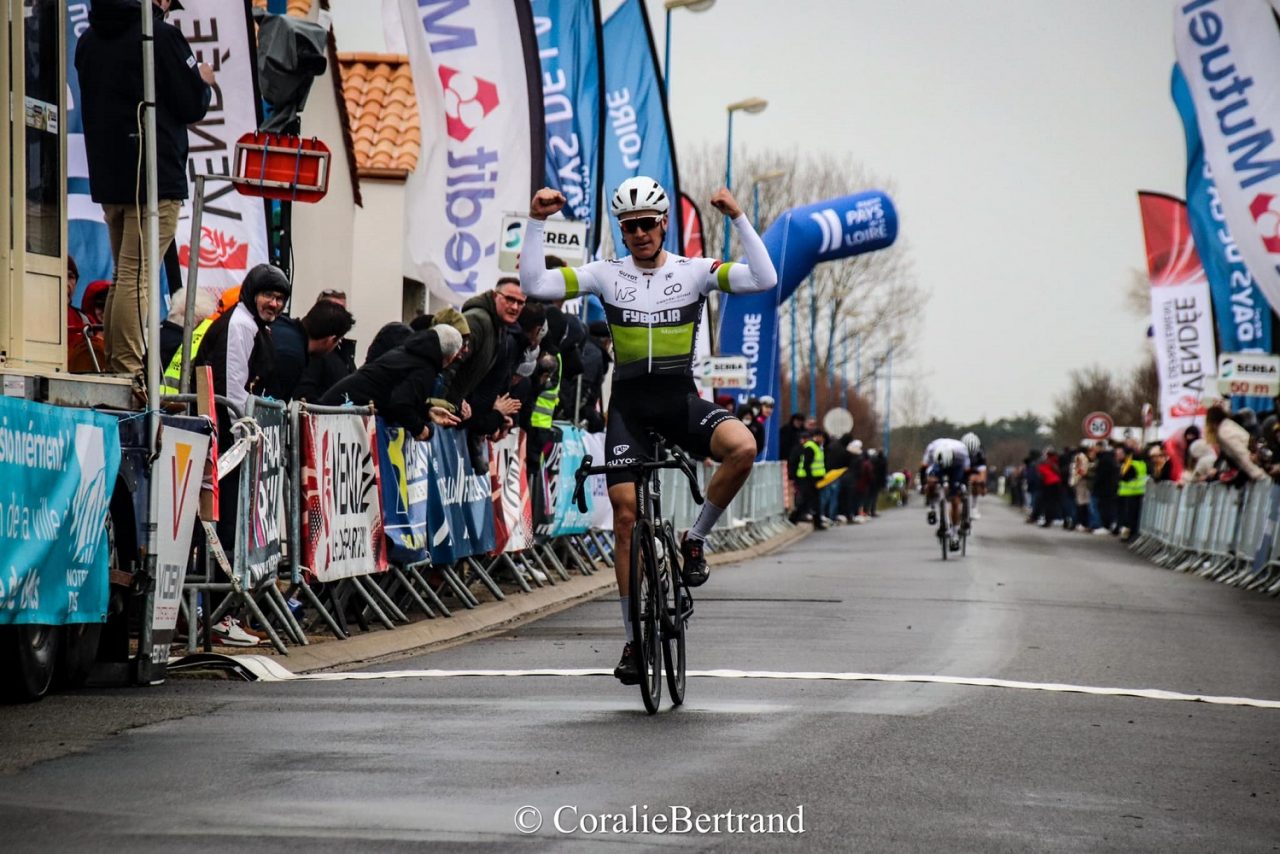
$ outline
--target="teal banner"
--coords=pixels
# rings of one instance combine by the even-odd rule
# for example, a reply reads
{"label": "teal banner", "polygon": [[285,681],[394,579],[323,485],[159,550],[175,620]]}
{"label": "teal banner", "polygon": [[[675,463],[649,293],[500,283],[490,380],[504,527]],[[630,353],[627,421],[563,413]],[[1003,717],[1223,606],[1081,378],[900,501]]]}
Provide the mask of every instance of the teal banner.
{"label": "teal banner", "polygon": [[118,423],[114,417],[90,411],[46,405],[19,399],[0,398],[0,529],[0,624],[57,624],[105,622],[109,582],[105,524],[121,456]]}

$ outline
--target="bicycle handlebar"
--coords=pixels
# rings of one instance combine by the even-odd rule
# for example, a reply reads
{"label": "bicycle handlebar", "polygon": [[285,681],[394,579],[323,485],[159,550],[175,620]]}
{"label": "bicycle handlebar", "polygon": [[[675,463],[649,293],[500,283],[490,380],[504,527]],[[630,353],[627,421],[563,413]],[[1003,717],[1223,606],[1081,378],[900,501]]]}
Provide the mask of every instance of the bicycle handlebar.
{"label": "bicycle handlebar", "polygon": [[612,471],[630,471],[643,476],[655,470],[664,469],[679,469],[687,478],[694,502],[701,505],[705,500],[698,486],[696,472],[692,462],[684,451],[677,447],[670,447],[670,459],[659,461],[638,461],[624,465],[602,466],[593,466],[593,457],[586,455],[575,473],[575,487],[573,498],[580,512],[587,513],[584,485],[587,478],[593,475],[607,474]]}

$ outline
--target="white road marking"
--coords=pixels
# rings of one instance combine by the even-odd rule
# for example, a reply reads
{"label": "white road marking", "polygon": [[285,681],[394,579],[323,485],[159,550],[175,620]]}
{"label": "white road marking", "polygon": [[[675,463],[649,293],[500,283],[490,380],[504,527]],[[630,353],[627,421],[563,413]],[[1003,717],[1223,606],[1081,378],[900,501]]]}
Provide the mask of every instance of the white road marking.
{"label": "white road marking", "polygon": [[[978,677],[860,673],[852,672],[803,672],[724,670],[690,670],[687,675],[694,678],[752,679],[905,683],[920,683],[983,687],[995,687],[1038,691],[1133,697],[1273,709],[1280,709],[1280,701],[1239,697],[1193,694],[1157,689],[1120,688],[1020,681]],[[253,655],[227,657],[262,682],[375,680],[412,678],[479,677],[501,678],[522,677],[565,677],[612,676],[612,670],[603,669],[443,670],[438,669],[308,674],[294,674],[273,658]]]}

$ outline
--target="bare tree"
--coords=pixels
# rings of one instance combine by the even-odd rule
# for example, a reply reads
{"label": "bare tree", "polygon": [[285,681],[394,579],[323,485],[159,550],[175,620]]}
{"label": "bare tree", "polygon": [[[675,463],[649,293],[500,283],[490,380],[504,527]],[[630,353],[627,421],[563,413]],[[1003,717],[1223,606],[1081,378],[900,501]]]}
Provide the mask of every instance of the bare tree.
{"label": "bare tree", "polygon": [[[796,381],[821,387],[860,372],[863,387],[857,388],[857,377],[850,379],[851,389],[865,393],[888,360],[890,349],[899,361],[908,355],[926,296],[918,284],[908,243],[900,238],[887,249],[820,264],[790,298],[796,303],[794,331],[789,304],[781,307],[782,372],[790,379],[790,351],[796,350],[799,371],[809,376]],[[761,231],[790,208],[837,195],[871,189],[892,190],[892,182],[877,176],[856,159],[823,153],[764,151],[735,151],[735,196],[749,216],[756,218],[756,189],[759,193],[758,224]],[[704,147],[683,153],[681,160],[681,188],[705,209],[705,200],[723,184],[724,147]],[[704,250],[709,257],[720,257],[723,249],[723,227],[717,216],[705,219]],[[758,182],[755,177],[786,169],[786,178]]]}

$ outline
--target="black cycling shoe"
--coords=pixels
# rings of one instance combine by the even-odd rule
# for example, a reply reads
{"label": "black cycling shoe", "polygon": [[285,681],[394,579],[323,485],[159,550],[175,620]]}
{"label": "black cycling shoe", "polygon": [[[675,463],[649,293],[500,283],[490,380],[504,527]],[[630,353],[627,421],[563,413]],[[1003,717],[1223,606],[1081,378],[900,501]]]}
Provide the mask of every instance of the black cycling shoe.
{"label": "black cycling shoe", "polygon": [[960,542],[960,538],[957,536],[951,538],[949,543],[950,551],[955,552],[959,551],[961,543]]}
{"label": "black cycling shoe", "polygon": [[704,584],[709,576],[709,569],[706,564],[703,541],[689,538],[687,532],[681,544],[681,550],[683,558],[681,572],[684,583],[689,587],[698,587]]}
{"label": "black cycling shoe", "polygon": [[937,514],[935,510],[929,509],[927,516],[927,523],[932,526],[937,524]]}
{"label": "black cycling shoe", "polygon": [[624,646],[621,659],[612,674],[624,685],[635,685],[640,683],[640,674],[636,659],[633,643],[627,642]]}

